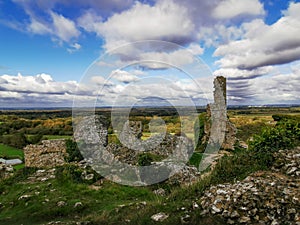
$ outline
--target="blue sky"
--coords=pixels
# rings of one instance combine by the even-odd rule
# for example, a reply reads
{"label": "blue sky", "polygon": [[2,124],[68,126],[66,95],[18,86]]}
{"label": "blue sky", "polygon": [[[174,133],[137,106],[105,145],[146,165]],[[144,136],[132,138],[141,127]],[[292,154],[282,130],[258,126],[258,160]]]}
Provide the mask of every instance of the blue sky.
{"label": "blue sky", "polygon": [[[160,97],[171,101],[170,92],[173,100],[177,95],[177,104],[188,97],[193,100],[202,99],[203,104],[212,100],[212,80],[214,76],[223,75],[228,78],[228,104],[248,105],[261,104],[300,104],[300,13],[300,1],[268,0],[212,0],[208,1],[186,0],[157,0],[147,1],[117,0],[76,0],[72,1],[60,0],[47,1],[41,0],[0,0],[0,107],[30,107],[71,106],[75,95],[82,101],[93,98],[102,90],[101,104],[110,105],[116,96],[130,96],[132,103],[140,100],[142,93],[148,93],[149,97]],[[194,61],[187,52],[192,53],[210,68],[211,72],[187,78],[181,74],[180,70],[174,70],[171,65],[177,65],[188,70],[192,67],[197,67]],[[149,49],[134,44],[129,47],[119,47],[124,45],[143,40],[167,41],[180,46],[162,52],[164,45]],[[101,55],[116,48],[114,66],[96,66],[88,67]],[[170,66],[143,64],[121,68],[122,63],[136,63],[146,59],[164,61]],[[162,85],[159,78],[156,85],[152,84],[147,86],[142,80],[158,74],[175,85]],[[84,74],[95,82],[79,82]],[[134,87],[135,93],[129,91],[128,86]],[[137,91],[138,86],[142,92]],[[121,53],[126,49],[126,54]]]}

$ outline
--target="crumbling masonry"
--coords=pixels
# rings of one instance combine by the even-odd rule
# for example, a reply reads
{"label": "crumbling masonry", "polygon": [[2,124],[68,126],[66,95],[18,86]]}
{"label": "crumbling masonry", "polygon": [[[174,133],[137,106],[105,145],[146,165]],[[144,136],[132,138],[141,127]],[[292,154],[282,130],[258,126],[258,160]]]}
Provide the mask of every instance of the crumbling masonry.
{"label": "crumbling masonry", "polygon": [[[91,145],[95,146],[100,144],[107,149],[107,155],[101,156],[107,158],[114,157],[124,162],[132,165],[136,165],[139,155],[142,151],[136,151],[136,148],[143,149],[152,149],[149,153],[157,154],[165,158],[172,153],[177,156],[177,147],[183,155],[177,157],[185,160],[192,152],[192,147],[190,142],[184,137],[179,138],[168,134],[163,139],[159,136],[155,136],[145,141],[137,141],[129,146],[128,142],[131,140],[139,140],[141,136],[141,124],[132,121],[124,125],[122,133],[119,138],[128,145],[124,146],[118,146],[114,144],[108,144],[108,140],[107,128],[104,124],[103,118],[96,116],[80,119],[80,125],[75,127],[74,138],[77,141],[84,141],[86,145]],[[211,144],[221,144],[220,148],[227,149],[234,149],[236,129],[227,119],[226,106],[226,79],[223,77],[217,77],[214,81],[214,103],[208,105],[207,110],[208,121],[205,125],[205,137],[207,142]],[[30,167],[53,167],[65,164],[66,148],[64,140],[45,140],[39,145],[29,145],[24,148],[25,158],[25,166]],[[86,159],[92,157],[87,157],[90,153],[85,156],[83,151],[82,153]],[[177,143],[181,143],[184,145],[179,147]],[[181,149],[186,149],[185,152]],[[113,154],[110,157],[109,153]]]}
{"label": "crumbling masonry", "polygon": [[[230,150],[234,150],[234,146],[237,140],[236,137],[236,129],[234,125],[228,120],[227,113],[227,97],[226,78],[222,76],[217,76],[214,81],[214,103],[207,105],[207,115],[208,121],[205,125],[205,135],[203,138],[204,143],[210,140],[216,142],[221,141],[220,149]],[[212,127],[213,122],[215,122],[216,128]],[[214,130],[216,129],[223,129],[221,130]]]}
{"label": "crumbling masonry", "polygon": [[25,166],[28,167],[45,168],[49,168],[63,165],[65,162],[66,151],[65,140],[43,140],[41,144],[39,145],[28,145],[24,148]]}

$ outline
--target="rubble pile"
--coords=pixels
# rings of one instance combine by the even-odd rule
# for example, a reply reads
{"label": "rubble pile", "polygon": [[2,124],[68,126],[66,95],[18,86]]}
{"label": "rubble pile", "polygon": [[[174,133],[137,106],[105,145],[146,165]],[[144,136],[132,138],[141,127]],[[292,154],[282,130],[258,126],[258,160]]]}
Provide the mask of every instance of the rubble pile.
{"label": "rubble pile", "polygon": [[0,162],[0,180],[3,179],[9,178],[10,177],[14,174],[14,170],[12,166],[10,165],[5,164]]}
{"label": "rubble pile", "polygon": [[300,147],[293,150],[284,150],[274,154],[276,161],[274,166],[270,172],[257,172],[249,176],[242,181],[231,184],[220,184],[212,187],[206,191],[200,202],[203,209],[203,214],[210,214],[220,215],[227,219],[227,224],[270,224],[274,225],[279,224],[300,224],[300,180],[299,173]]}
{"label": "rubble pile", "polygon": [[272,170],[276,172],[280,172],[289,176],[294,177],[299,179],[300,177],[300,147],[297,148],[293,150],[286,150],[288,151],[281,150],[278,152],[274,153],[274,155],[275,159],[276,159],[273,167]]}

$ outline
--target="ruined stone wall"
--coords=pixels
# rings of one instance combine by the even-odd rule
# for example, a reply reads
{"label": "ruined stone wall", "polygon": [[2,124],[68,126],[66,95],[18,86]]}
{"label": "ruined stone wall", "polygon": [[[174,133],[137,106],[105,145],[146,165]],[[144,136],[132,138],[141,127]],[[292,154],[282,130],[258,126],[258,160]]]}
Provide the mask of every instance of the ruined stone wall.
{"label": "ruined stone wall", "polygon": [[[98,116],[87,117],[80,118],[74,132],[74,137],[76,141],[83,141],[86,145],[108,147],[108,151],[114,154],[116,158],[122,158],[126,163],[137,164],[137,157],[141,152],[146,151],[156,154],[166,156],[173,153],[184,161],[190,154],[191,144],[184,138],[177,143],[178,140],[167,136],[164,140],[163,135],[158,135],[145,141],[140,140],[142,133],[142,125],[140,121],[127,121],[124,125],[123,129],[120,135],[120,139],[125,147],[123,146],[108,145],[107,141],[108,137],[105,118]],[[234,149],[234,145],[236,141],[236,130],[233,124],[228,121],[226,107],[226,78],[222,77],[217,77],[214,81],[214,103],[207,106],[207,113],[208,121],[205,125],[205,141],[212,146],[218,145],[223,149]],[[41,145],[29,145],[24,148],[25,160],[25,166],[30,167],[53,167],[65,164],[66,148],[64,140],[44,140]],[[89,150],[89,152],[81,152],[85,158],[94,153]],[[178,145],[182,142],[183,146]]]}
{"label": "ruined stone wall", "polygon": [[[207,113],[208,121],[205,125],[205,135],[203,139],[205,141],[209,141],[207,140],[218,142],[222,139],[221,148],[227,150],[233,150],[236,142],[236,129],[234,125],[228,120],[227,113],[227,97],[226,90],[227,92],[226,83],[226,78],[221,76],[217,76],[214,81],[214,103],[207,105]],[[212,127],[212,120],[217,121],[215,127]],[[222,135],[225,133],[224,138],[216,136],[218,134]],[[225,118],[225,127],[223,124]]]}
{"label": "ruined stone wall", "polygon": [[64,158],[66,155],[66,149],[65,140],[61,139],[57,140],[45,140],[39,145],[29,145],[24,148],[25,166],[28,167],[45,168],[49,168],[63,165],[65,162]]}
{"label": "ruined stone wall", "polygon": [[108,139],[107,124],[106,119],[98,115],[93,115],[95,116],[86,116],[78,119],[78,121],[75,125],[74,135],[74,139],[78,142],[82,141],[87,144],[100,144],[104,146],[108,145]]}

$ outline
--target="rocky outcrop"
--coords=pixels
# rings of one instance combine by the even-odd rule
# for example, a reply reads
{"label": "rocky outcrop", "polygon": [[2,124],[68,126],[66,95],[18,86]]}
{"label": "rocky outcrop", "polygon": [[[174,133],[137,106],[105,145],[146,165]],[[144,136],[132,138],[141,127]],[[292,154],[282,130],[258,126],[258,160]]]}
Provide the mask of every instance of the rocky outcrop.
{"label": "rocky outcrop", "polygon": [[226,219],[228,224],[300,224],[300,180],[299,176],[300,154],[300,148],[295,148],[297,149],[280,151],[274,154],[277,160],[271,171],[267,172],[257,172],[249,176],[241,182],[237,182],[233,184],[222,184],[212,187],[205,192],[204,196],[200,200],[202,208],[204,209],[203,214],[208,214],[208,213],[220,215]]}
{"label": "rocky outcrop", "polygon": [[24,152],[25,164],[26,167],[47,168],[49,168],[59,166],[65,164],[66,149],[65,141],[64,139],[60,139],[58,140],[45,140],[39,145],[29,145],[24,148]]}

